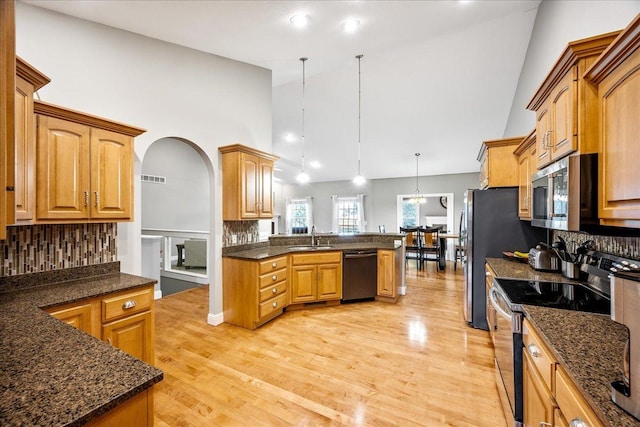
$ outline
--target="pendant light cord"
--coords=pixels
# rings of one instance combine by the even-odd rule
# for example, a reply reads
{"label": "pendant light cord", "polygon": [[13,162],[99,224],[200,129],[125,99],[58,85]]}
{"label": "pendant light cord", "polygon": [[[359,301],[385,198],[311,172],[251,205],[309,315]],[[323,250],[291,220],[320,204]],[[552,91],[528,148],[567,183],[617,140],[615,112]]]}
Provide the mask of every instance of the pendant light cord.
{"label": "pendant light cord", "polygon": [[302,74],[302,133],[301,137],[302,149],[302,167],[301,172],[305,174],[305,155],[304,151],[305,137],[305,85],[306,81],[305,76],[305,63],[308,59],[307,57],[303,57],[299,59],[302,61],[302,69],[303,73]]}
{"label": "pendant light cord", "polygon": [[416,159],[416,198],[418,198],[419,191],[418,178],[419,174],[418,169],[418,162],[420,154],[421,153],[415,153]]}
{"label": "pendant light cord", "polygon": [[355,57],[358,59],[358,176],[362,175],[361,174],[361,59],[364,55],[360,54]]}

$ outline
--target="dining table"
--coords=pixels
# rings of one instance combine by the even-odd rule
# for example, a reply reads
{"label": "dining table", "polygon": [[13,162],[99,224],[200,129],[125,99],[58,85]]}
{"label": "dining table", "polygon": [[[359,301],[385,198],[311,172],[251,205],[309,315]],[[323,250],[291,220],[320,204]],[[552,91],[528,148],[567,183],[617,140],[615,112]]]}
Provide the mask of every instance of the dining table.
{"label": "dining table", "polygon": [[[440,240],[440,246],[439,269],[445,269],[446,265],[446,254],[447,240],[450,239],[459,240],[459,234],[447,233],[439,233],[438,236]],[[454,261],[455,263],[455,258]]]}

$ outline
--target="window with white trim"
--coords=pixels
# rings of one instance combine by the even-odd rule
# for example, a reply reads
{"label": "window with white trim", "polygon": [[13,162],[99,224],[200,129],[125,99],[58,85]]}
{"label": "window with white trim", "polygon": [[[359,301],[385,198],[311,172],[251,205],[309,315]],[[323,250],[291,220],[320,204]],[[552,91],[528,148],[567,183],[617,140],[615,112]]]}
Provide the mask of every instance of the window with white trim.
{"label": "window with white trim", "polygon": [[363,232],[365,231],[363,194],[355,196],[332,196],[333,210],[332,226],[333,230],[339,233],[349,234]]}

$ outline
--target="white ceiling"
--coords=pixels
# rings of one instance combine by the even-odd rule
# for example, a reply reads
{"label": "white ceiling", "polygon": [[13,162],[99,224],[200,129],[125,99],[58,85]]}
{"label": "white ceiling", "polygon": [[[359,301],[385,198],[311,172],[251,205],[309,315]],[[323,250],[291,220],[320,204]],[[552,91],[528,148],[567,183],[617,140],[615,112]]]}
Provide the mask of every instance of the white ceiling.
{"label": "white ceiling", "polygon": [[[354,55],[362,54],[361,154],[363,175],[369,179],[416,176],[415,152],[420,152],[420,176],[479,171],[476,156],[482,140],[499,138],[503,135],[540,0],[412,1],[234,1],[21,0],[26,3],[162,40],[271,69],[273,77],[273,152],[281,157],[276,176],[290,182],[299,170],[303,150],[300,141],[302,117],[302,66],[299,58],[306,55],[305,136],[304,151],[307,171],[314,182],[350,179],[356,174],[358,153],[358,65]],[[348,17],[356,17],[362,23],[355,34],[345,34],[339,25]],[[310,24],[304,29],[293,27],[289,18],[297,13],[310,15]],[[309,165],[314,159],[322,165],[318,170]],[[292,134],[294,142],[286,141],[286,134]]]}

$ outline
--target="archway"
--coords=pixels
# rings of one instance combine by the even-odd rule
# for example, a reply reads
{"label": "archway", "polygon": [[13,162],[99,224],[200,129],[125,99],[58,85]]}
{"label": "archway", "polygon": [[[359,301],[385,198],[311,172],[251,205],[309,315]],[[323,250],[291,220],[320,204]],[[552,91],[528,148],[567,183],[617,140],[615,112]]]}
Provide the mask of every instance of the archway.
{"label": "archway", "polygon": [[211,188],[213,181],[213,169],[209,158],[195,143],[180,137],[165,137],[157,140],[150,145],[144,156],[141,168],[141,206],[142,268],[154,268],[159,271],[146,274],[158,280],[160,285],[156,292],[156,298],[193,287],[211,283],[212,269],[211,217],[213,209],[211,197]]}

